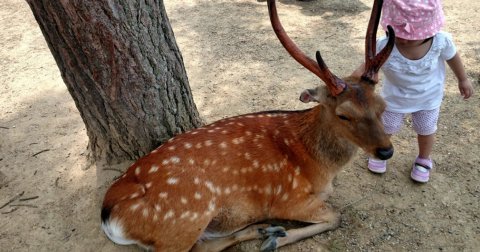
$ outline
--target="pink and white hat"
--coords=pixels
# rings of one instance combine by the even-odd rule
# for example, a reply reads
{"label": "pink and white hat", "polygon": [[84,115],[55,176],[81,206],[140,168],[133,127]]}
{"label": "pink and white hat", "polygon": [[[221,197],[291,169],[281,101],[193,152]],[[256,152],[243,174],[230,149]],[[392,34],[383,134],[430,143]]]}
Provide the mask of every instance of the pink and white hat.
{"label": "pink and white hat", "polygon": [[445,22],[444,14],[442,9],[441,0],[384,0],[382,12],[381,24],[385,31],[387,29],[387,25],[391,25],[393,28],[397,37],[409,40],[422,40],[433,36],[441,30]]}

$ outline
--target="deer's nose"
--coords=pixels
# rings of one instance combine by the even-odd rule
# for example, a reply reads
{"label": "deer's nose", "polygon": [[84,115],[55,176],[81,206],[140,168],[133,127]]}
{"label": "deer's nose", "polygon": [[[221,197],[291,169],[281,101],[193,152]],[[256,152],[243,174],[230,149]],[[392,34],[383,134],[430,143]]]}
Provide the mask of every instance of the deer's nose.
{"label": "deer's nose", "polygon": [[392,157],[394,152],[393,146],[389,148],[377,148],[376,150],[376,154],[377,158],[381,159],[382,160],[386,160]]}

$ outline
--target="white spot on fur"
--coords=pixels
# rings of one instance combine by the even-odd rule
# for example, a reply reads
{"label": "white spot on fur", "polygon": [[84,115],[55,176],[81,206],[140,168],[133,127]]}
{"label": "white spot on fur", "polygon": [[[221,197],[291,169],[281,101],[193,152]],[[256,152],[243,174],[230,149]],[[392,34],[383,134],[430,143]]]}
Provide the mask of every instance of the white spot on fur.
{"label": "white spot on fur", "polygon": [[161,206],[159,204],[155,204],[154,207],[155,211],[160,212],[161,210]]}
{"label": "white spot on fur", "polygon": [[229,194],[231,193],[231,189],[228,187],[224,189],[224,193],[228,195]]}
{"label": "white spot on fur", "polygon": [[140,206],[140,204],[138,203],[136,204],[134,204],[130,206],[130,210],[132,211],[136,211]]}
{"label": "white spot on fur", "polygon": [[192,146],[192,144],[190,143],[185,143],[184,146],[185,149],[190,149]]}
{"label": "white spot on fur", "polygon": [[282,196],[281,200],[282,198],[282,201],[284,201],[288,200],[289,196],[288,193],[286,193]]}
{"label": "white spot on fur", "polygon": [[212,182],[208,181],[205,181],[205,184],[208,189],[213,193],[215,193],[215,187],[214,187]]}
{"label": "white spot on fur", "polygon": [[194,197],[195,199],[200,200],[202,196],[201,195],[199,192],[195,192]]}
{"label": "white spot on fur", "polygon": [[180,217],[180,219],[182,219],[187,218],[190,214],[190,212],[188,211],[184,212],[183,212]]}
{"label": "white spot on fur", "polygon": [[295,170],[295,174],[296,176],[300,175],[300,167],[296,167]]}
{"label": "white spot on fur", "polygon": [[204,161],[204,165],[207,166],[211,164],[211,161],[209,159],[205,159]]}
{"label": "white spot on fur", "polygon": [[292,189],[296,189],[298,185],[297,179],[295,178],[293,178]]}
{"label": "white spot on fur", "polygon": [[275,191],[275,194],[278,195],[282,192],[282,186],[280,185],[278,185]]}
{"label": "white spot on fur", "polygon": [[180,162],[180,158],[176,156],[174,156],[170,158],[170,161],[174,164],[178,164]]}
{"label": "white spot on fur", "polygon": [[168,178],[166,182],[168,184],[173,185],[177,184],[179,179],[174,177],[170,177],[172,178]]}
{"label": "white spot on fur", "polygon": [[237,145],[243,143],[244,141],[243,137],[238,137],[240,138],[234,138],[232,141],[232,143]]}
{"label": "white spot on fur", "polygon": [[150,168],[149,173],[153,173],[158,171],[159,167],[159,166],[154,165]]}
{"label": "white spot on fur", "polygon": [[190,218],[190,221],[193,221],[197,219],[198,217],[198,213],[194,212]]}
{"label": "white spot on fur", "polygon": [[180,200],[182,204],[187,204],[188,202],[186,198],[185,197],[181,197],[181,200]]}
{"label": "white spot on fur", "polygon": [[139,166],[137,167],[136,167],[135,171],[135,175],[139,176],[137,175],[139,175],[141,171],[141,167]]}
{"label": "white spot on fur", "polygon": [[166,192],[160,192],[159,195],[159,197],[164,199],[168,197],[168,193]]}
{"label": "white spot on fur", "polygon": [[202,148],[202,144],[200,143],[198,143],[194,146],[198,149]]}
{"label": "white spot on fur", "polygon": [[167,211],[167,212],[164,216],[164,220],[166,220],[173,217],[175,213],[174,212],[173,210],[171,210]]}
{"label": "white spot on fur", "polygon": [[219,147],[224,149],[228,147],[227,146],[226,142],[223,142],[219,144]]}
{"label": "white spot on fur", "polygon": [[149,212],[148,208],[144,208],[142,212],[143,216],[146,217],[148,216]]}
{"label": "white spot on fur", "polygon": [[173,145],[171,146],[170,147],[169,145],[168,150],[172,151],[176,149],[177,148]]}
{"label": "white spot on fur", "polygon": [[216,206],[214,201],[210,201],[208,207],[208,211],[211,212],[215,211]]}
{"label": "white spot on fur", "polygon": [[206,147],[207,145],[207,147],[212,145],[213,144],[212,140],[206,140],[204,143]]}
{"label": "white spot on fur", "polygon": [[145,184],[145,186],[147,189],[152,188],[150,187],[154,184],[151,182],[149,182]]}

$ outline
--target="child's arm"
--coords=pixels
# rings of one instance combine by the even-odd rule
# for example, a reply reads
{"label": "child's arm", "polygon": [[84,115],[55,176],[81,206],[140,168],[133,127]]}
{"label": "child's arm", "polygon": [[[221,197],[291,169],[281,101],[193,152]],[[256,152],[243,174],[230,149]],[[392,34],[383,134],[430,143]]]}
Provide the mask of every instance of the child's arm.
{"label": "child's arm", "polygon": [[451,69],[454,73],[457,78],[458,82],[458,85],[460,92],[464,99],[467,99],[472,96],[474,92],[472,84],[468,78],[465,72],[462,61],[458,53],[457,52],[453,58],[447,61],[448,64]]}

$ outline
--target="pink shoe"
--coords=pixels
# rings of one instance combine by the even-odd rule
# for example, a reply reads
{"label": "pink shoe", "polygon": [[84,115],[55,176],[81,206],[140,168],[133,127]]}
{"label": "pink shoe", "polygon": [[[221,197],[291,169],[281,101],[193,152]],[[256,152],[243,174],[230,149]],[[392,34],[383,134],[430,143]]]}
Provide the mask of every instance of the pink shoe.
{"label": "pink shoe", "polygon": [[379,174],[382,174],[386,172],[386,160],[381,160],[370,157],[369,159],[368,157],[368,168],[371,172]]}
{"label": "pink shoe", "polygon": [[425,159],[417,157],[412,167],[411,176],[412,179],[417,182],[424,183],[428,182],[429,178],[430,170],[432,169],[433,165],[432,160],[430,159]]}

